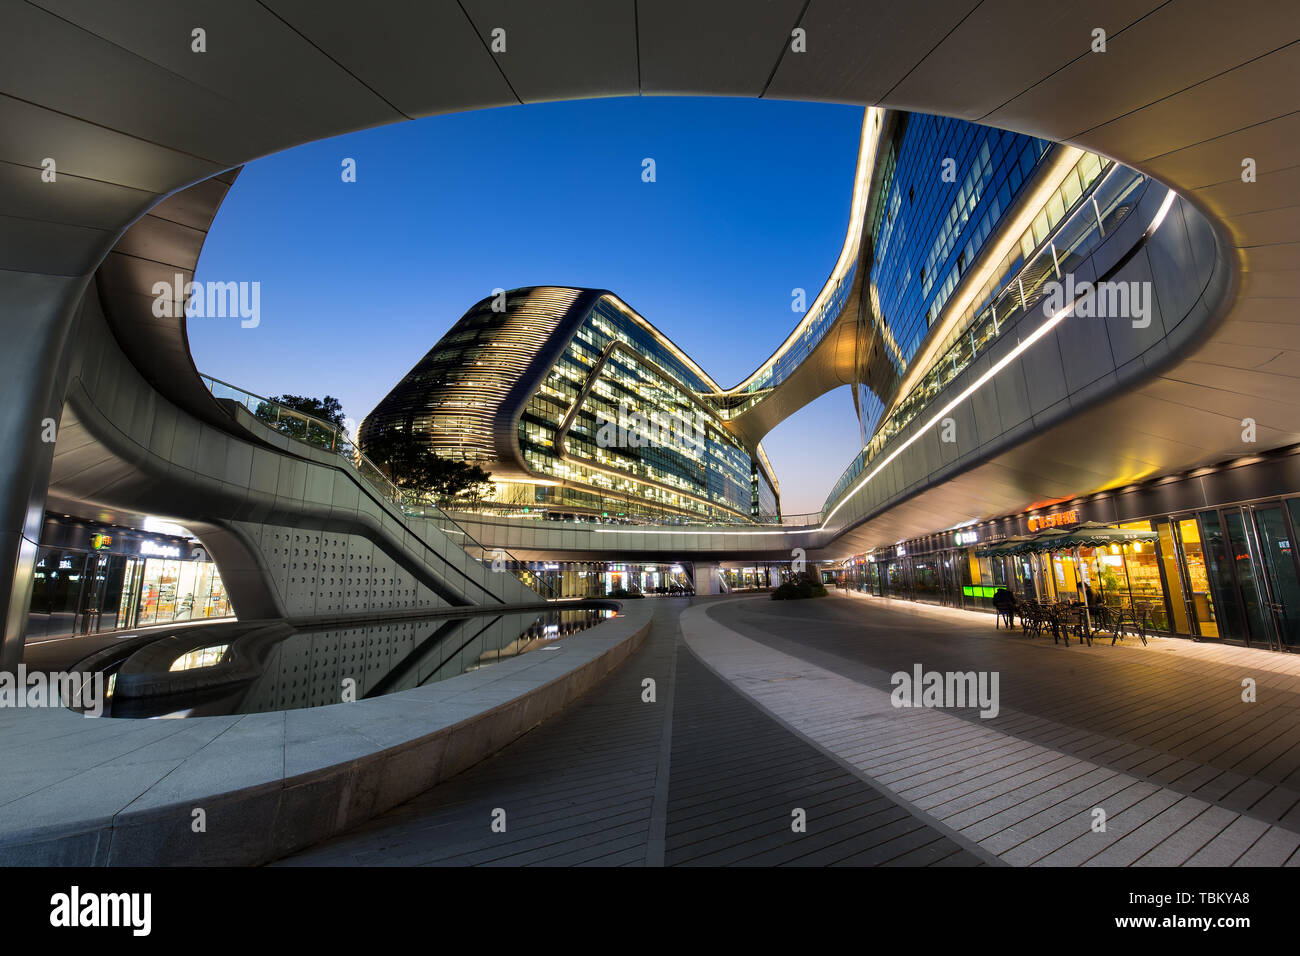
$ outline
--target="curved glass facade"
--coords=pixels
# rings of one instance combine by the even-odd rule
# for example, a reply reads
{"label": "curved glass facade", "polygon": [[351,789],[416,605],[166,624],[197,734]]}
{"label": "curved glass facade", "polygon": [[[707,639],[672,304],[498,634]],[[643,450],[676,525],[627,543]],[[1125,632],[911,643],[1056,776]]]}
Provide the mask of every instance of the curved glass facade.
{"label": "curved glass facade", "polygon": [[826,499],[824,510],[828,512],[893,438],[921,413],[938,393],[1020,319],[1042,305],[1049,284],[1088,256],[1136,207],[1150,182],[1142,173],[1112,163],[1104,167],[1096,155],[1084,153],[1049,200],[985,289],[992,288],[972,315],[954,329],[949,346],[934,360],[925,376],[899,400],[852,463],[844,471]]}
{"label": "curved glass facade", "polygon": [[[727,432],[714,412],[699,398],[717,389],[607,297],[602,297],[581,324],[566,349],[524,409],[519,424],[519,445],[530,472],[551,476],[588,492],[572,503],[585,504],[594,496],[638,510],[648,509],[730,517],[750,515],[754,505],[754,463],[741,441]],[[602,442],[601,424],[614,424]],[[638,422],[645,422],[647,435],[637,435]]]}
{"label": "curved glass facade", "polygon": [[[388,428],[410,431],[442,457],[481,463],[493,472],[498,502],[524,509],[558,509],[617,517],[653,515],[670,521],[675,516],[732,522],[779,514],[778,489],[762,456],[728,431],[715,405],[720,390],[716,383],[651,325],[614,296],[579,289],[521,289],[481,302],[468,312],[364,420],[359,436],[363,450]],[[527,380],[538,382],[526,396],[514,389]]]}
{"label": "curved glass facade", "polygon": [[[870,267],[863,321],[873,328],[885,347],[874,349],[879,360],[892,365],[894,382],[907,370],[964,274],[974,263],[1051,145],[1047,141],[954,119],[918,114],[897,114],[894,129],[879,149],[879,176],[867,219]],[[864,444],[871,437],[888,402],[893,399],[880,380],[859,384],[857,397]]]}
{"label": "curved glass facade", "polygon": [[358,436],[364,451],[385,429],[396,428],[418,434],[438,456],[460,461],[493,462],[499,458],[493,428],[495,410],[504,394],[518,381],[579,295],[578,289],[530,288],[484,299],[467,312],[362,422]]}

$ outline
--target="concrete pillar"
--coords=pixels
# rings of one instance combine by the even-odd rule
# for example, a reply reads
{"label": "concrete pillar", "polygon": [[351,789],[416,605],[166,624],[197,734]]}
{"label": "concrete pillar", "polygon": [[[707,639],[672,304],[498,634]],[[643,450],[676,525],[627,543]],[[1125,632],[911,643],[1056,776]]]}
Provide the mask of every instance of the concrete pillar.
{"label": "concrete pillar", "polygon": [[57,427],[66,393],[70,336],[76,303],[80,301],[87,279],[0,270],[0,378],[6,399],[0,405],[0,445],[7,459],[0,473],[0,623],[0,670],[13,670],[21,660],[39,538],[54,449],[52,422]]}
{"label": "concrete pillar", "polygon": [[695,561],[694,566],[694,582],[696,595],[709,595],[723,593],[726,589],[722,581],[720,565],[716,562]]}

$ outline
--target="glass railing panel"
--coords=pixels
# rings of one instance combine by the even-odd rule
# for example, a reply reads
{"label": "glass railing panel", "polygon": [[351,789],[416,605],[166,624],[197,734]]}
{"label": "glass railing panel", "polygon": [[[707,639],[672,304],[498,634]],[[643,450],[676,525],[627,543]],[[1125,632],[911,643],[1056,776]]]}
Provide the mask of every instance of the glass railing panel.
{"label": "glass railing panel", "polygon": [[[1072,211],[1057,231],[1044,237],[1044,244],[996,299],[992,309],[985,310],[970,323],[970,334],[959,337],[939,358],[934,366],[913,390],[879,426],[874,437],[836,483],[822,511],[829,512],[857,477],[897,434],[901,432],[941,390],[1027,312],[1038,307],[1047,294],[1048,285],[1092,252],[1105,236],[1134,209],[1148,180],[1141,174],[1118,166]],[[1096,199],[1102,218],[1100,229],[1092,201]],[[1097,174],[1090,169],[1085,178],[1091,181]],[[1061,261],[1062,249],[1067,258]]]}
{"label": "glass railing panel", "polygon": [[453,540],[460,544],[479,563],[494,570],[499,566],[494,563],[500,558],[514,577],[545,598],[550,588],[534,578],[534,584],[529,584],[516,568],[521,564],[504,549],[486,549],[439,509],[431,505],[415,507],[412,497],[397,486],[372,462],[357,450],[337,426],[281,405],[210,377],[200,375],[201,380],[215,398],[232,400],[244,406],[256,417],[283,434],[335,453],[352,468],[382,497],[402,510],[405,515],[430,518]]}
{"label": "glass railing panel", "polygon": [[336,430],[310,420],[306,423],[307,441],[324,449],[333,450]]}

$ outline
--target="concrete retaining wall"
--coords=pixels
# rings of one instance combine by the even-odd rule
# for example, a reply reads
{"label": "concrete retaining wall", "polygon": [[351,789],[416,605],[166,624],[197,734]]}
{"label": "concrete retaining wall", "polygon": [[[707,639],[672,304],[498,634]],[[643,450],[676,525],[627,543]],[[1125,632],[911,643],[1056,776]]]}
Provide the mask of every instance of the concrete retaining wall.
{"label": "concrete retaining wall", "polygon": [[0,865],[252,865],[270,861],[345,831],[413,797],[492,754],[575,700],[635,652],[651,629],[650,601],[629,602],[618,617],[543,649],[436,684],[371,700],[284,712],[172,720],[89,719],[60,708],[0,709],[0,758],[8,770],[0,783]]}

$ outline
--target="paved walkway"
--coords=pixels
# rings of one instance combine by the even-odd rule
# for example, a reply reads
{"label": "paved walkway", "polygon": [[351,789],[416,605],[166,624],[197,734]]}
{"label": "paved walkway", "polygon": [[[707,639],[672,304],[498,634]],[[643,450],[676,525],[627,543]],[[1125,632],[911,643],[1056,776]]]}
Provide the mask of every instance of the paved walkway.
{"label": "paved walkway", "polygon": [[[725,865],[821,864],[978,865],[993,859],[951,835],[781,725],[707,669],[682,642],[677,620],[689,601],[654,598],[656,607],[654,635],[622,668],[568,710],[476,767],[359,829],[282,862],[289,865],[391,864],[396,865]],[[505,810],[505,832],[492,831],[493,811]],[[643,702],[645,678],[655,680],[655,703]],[[796,809],[807,819],[803,833],[794,831]]]}
{"label": "paved walkway", "polygon": [[[826,601],[765,604],[743,599],[690,610],[682,622],[692,647],[730,681],[794,729],[989,852],[1014,865],[1300,865],[1300,657],[1170,639],[1141,644],[1058,645],[994,630],[993,617],[919,605],[839,595]],[[890,699],[893,672],[913,672],[918,663],[927,672],[997,671],[999,678],[999,714],[983,719],[975,709],[894,708]],[[1244,678],[1256,681],[1257,701],[1242,701]],[[1098,809],[1104,813],[1106,831],[1093,829]]]}
{"label": "paved walkway", "polygon": [[[1168,639],[1141,645],[1056,645],[994,630],[992,616],[837,594],[820,601],[773,602],[764,597],[656,601],[654,635],[626,665],[566,711],[480,765],[357,830],[287,860],[284,864],[588,864],[1281,865],[1300,863],[1300,657]],[[974,711],[892,707],[890,674],[921,664],[925,671],[997,671],[1000,713],[984,720]],[[1256,680],[1258,702],[1240,700],[1244,677]],[[656,680],[656,702],[642,702],[645,677]],[[496,809],[505,810],[505,833],[490,827]],[[797,809],[807,818],[805,833],[791,828]],[[1098,808],[1105,813],[1105,832],[1094,829]]]}

